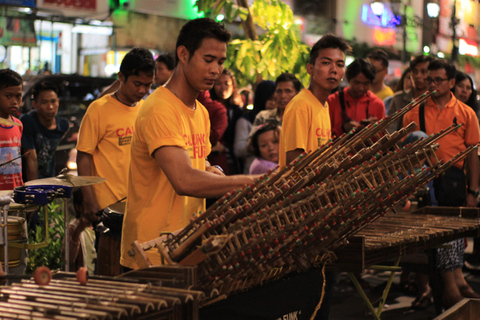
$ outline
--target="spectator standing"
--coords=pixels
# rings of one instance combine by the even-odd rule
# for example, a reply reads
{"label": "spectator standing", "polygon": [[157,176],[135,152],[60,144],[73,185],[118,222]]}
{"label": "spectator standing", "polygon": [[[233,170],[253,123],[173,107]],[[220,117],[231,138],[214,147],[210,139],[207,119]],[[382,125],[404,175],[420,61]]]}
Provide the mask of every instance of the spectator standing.
{"label": "spectator standing", "polygon": [[346,75],[349,86],[336,92],[336,93],[329,95],[328,100],[332,134],[337,137],[355,128],[362,128],[370,123],[381,119],[385,117],[385,108],[383,102],[369,90],[373,80],[375,79],[375,69],[372,64],[365,60],[357,58],[346,68]]}
{"label": "spectator standing", "polygon": [[19,109],[22,103],[22,89],[23,81],[21,76],[17,73],[9,69],[2,69],[0,72],[0,117],[14,122],[21,125],[17,126],[0,125],[0,163],[10,163],[0,166],[0,190],[10,190],[23,185],[22,176],[21,143],[22,130],[21,121],[13,116]]}
{"label": "spectator standing", "polygon": [[373,65],[376,71],[376,75],[372,83],[371,89],[374,94],[382,101],[389,97],[394,95],[393,91],[390,87],[385,84],[385,79],[388,74],[388,69],[389,65],[388,56],[386,52],[380,49],[378,49],[369,53],[367,56],[368,61]]}
{"label": "spectator standing", "polygon": [[266,123],[270,121],[274,121],[276,123],[282,124],[283,117],[285,109],[292,99],[299,93],[302,88],[302,84],[293,74],[287,73],[283,73],[279,76],[278,76],[275,82],[275,93],[276,109],[269,109],[262,111],[256,116],[252,127],[250,133],[250,137],[256,131],[258,126]]}
{"label": "spectator standing", "polygon": [[[456,71],[454,65],[442,60],[436,60],[429,63],[428,68],[428,76],[425,80],[429,91],[437,90],[437,92],[420,105],[405,114],[403,121],[404,127],[413,121],[420,125],[420,130],[429,135],[440,132],[453,124],[464,124],[460,128],[439,140],[439,147],[435,153],[439,160],[447,161],[460,152],[471,146],[480,143],[480,131],[477,117],[472,109],[459,100],[452,94],[451,90],[455,85],[455,79]],[[434,190],[439,206],[461,206],[476,207],[477,203],[480,167],[477,152],[471,152],[464,161],[457,162],[442,175],[434,180]],[[464,298],[480,298],[478,294],[468,285],[463,276],[462,269],[464,261],[464,239],[460,239],[447,243],[452,247],[437,249],[435,265],[440,272],[444,283],[444,287],[442,300],[446,307],[450,307]],[[463,168],[465,163],[467,169],[465,174]]]}
{"label": "spectator standing", "polygon": [[154,83],[155,87],[163,86],[169,79],[173,72],[174,66],[174,58],[173,54],[169,53],[165,53],[158,56],[155,61],[155,78]]}
{"label": "spectator standing", "polygon": [[[395,93],[402,92],[410,91],[411,90],[413,86],[411,78],[411,68],[407,67],[403,72],[394,90]],[[391,103],[393,99],[393,95],[388,97],[384,99],[385,110],[386,114],[388,114],[389,108]]]}
{"label": "spectator standing", "polygon": [[[413,84],[413,88],[409,91],[405,91],[396,93],[393,98],[388,111],[388,116],[392,115],[396,112],[404,107],[414,99],[427,91],[427,87],[425,80],[428,75],[428,66],[432,58],[424,55],[419,55],[413,59],[410,63],[411,72],[411,76]],[[400,129],[401,129],[403,122],[403,117],[401,117],[395,122],[390,124],[387,128],[388,132],[391,133]]]}
{"label": "spectator standing", "polygon": [[457,70],[455,81],[455,85],[452,91],[457,99],[461,101],[473,109],[478,118],[478,111],[479,113],[477,102],[477,92],[474,85],[472,78],[465,73]]}
{"label": "spectator standing", "polygon": [[235,131],[236,123],[243,115],[243,101],[238,91],[238,88],[234,74],[229,69],[224,69],[221,75],[216,82],[214,87],[210,91],[210,95],[212,100],[221,102],[226,107],[228,120],[228,125],[223,137],[216,145],[212,146],[212,153],[209,157],[210,164],[220,165],[227,175],[239,173],[242,169],[233,152],[234,148]]}
{"label": "spectator standing", "polygon": [[[78,153],[77,157],[78,175],[83,176],[98,176],[106,178],[106,182],[96,185],[83,187],[83,212],[87,219],[94,221],[97,213],[127,196],[127,182],[131,151],[131,144],[136,116],[144,101],[142,99],[149,90],[153,82],[155,64],[152,55],[149,50],[142,48],[135,48],[126,54],[120,66],[119,79],[120,85],[118,90],[95,101],[89,106],[81,124],[77,146]],[[120,273],[120,266],[118,261],[107,261],[110,257],[114,256],[113,251],[119,251],[120,241],[112,237],[103,237],[99,238],[98,259],[98,274],[113,275]],[[111,271],[102,268],[107,265],[114,266]],[[106,251],[102,248],[114,248]],[[107,242],[102,246],[102,241]],[[100,259],[105,259],[104,263]]]}
{"label": "spectator standing", "polygon": [[246,113],[237,121],[235,133],[234,152],[235,156],[243,164],[243,174],[249,174],[251,164],[255,158],[253,154],[249,150],[249,137],[254,120],[257,115],[268,107],[273,110],[276,106],[274,94],[275,88],[275,83],[270,80],[264,80],[257,85],[254,97],[254,109]]}
{"label": "spectator standing", "polygon": [[37,84],[33,89],[32,105],[34,109],[20,117],[24,128],[22,138],[22,149],[25,156],[24,181],[27,181],[55,176],[55,152],[60,142],[69,129],[70,125],[67,119],[63,118],[57,116],[59,105],[58,88],[50,82],[44,81]]}

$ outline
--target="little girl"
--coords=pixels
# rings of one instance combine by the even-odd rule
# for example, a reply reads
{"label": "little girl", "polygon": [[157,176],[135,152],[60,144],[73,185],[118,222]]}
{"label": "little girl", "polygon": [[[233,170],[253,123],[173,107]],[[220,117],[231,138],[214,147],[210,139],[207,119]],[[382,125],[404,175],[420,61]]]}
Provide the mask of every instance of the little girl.
{"label": "little girl", "polygon": [[251,164],[249,174],[262,174],[267,172],[272,169],[274,169],[278,166],[279,154],[279,144],[280,126],[276,123],[267,123],[267,124],[259,126],[253,136],[251,142],[256,158]]}

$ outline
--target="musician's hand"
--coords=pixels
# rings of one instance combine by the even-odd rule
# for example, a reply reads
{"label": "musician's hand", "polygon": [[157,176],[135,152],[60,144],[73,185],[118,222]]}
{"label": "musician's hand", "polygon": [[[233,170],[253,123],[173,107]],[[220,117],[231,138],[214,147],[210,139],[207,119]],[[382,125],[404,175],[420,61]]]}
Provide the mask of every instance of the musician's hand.
{"label": "musician's hand", "polygon": [[466,200],[466,206],[469,207],[477,207],[478,200],[474,195],[467,193]]}
{"label": "musician's hand", "polygon": [[352,120],[352,121],[344,123],[343,125],[343,129],[345,132],[349,132],[354,128],[356,128],[360,126],[360,125],[361,124],[356,121]]}
{"label": "musician's hand", "polygon": [[223,171],[220,166],[216,165],[212,165],[214,166],[208,166],[206,167],[206,171],[211,173],[223,176],[225,176],[224,172]]}
{"label": "musician's hand", "polygon": [[95,200],[91,202],[89,201],[84,201],[83,205],[83,209],[82,216],[89,221],[92,222],[98,221],[101,218],[96,214],[102,210],[102,209]]}

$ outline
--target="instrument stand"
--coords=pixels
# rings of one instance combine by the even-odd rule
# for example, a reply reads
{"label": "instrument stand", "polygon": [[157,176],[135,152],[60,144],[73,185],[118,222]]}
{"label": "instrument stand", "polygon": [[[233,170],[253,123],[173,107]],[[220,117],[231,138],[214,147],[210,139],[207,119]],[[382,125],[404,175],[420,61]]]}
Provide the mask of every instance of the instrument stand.
{"label": "instrument stand", "polygon": [[4,271],[7,275],[9,271],[8,250],[8,212],[11,199],[8,195],[7,197],[3,196],[5,197],[0,197],[0,205],[3,205],[2,226],[3,230],[4,246]]}
{"label": "instrument stand", "polygon": [[396,262],[394,266],[381,266],[377,265],[371,266],[368,269],[384,271],[390,271],[390,275],[384,290],[377,309],[374,308],[373,304],[368,297],[359,282],[354,273],[348,271],[348,275],[357,290],[357,291],[367,307],[371,311],[372,315],[375,320],[380,320],[380,316],[383,310],[385,303],[396,273],[402,270],[402,269],[399,265],[401,259],[401,255]]}

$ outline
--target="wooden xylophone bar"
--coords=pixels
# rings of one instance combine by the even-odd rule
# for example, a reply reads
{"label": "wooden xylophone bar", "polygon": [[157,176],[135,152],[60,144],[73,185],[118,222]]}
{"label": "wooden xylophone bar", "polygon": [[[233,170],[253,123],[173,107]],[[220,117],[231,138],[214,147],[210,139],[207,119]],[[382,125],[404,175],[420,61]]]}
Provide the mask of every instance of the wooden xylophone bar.
{"label": "wooden xylophone bar", "polygon": [[[140,276],[130,282],[126,278],[119,281],[114,278],[90,279],[85,286],[77,282],[73,273],[71,278],[53,279],[48,285],[42,286],[38,285],[32,280],[25,280],[8,286],[0,287],[0,313],[3,319],[154,319],[176,320],[187,319],[193,320],[198,319],[198,313],[199,303],[205,296],[203,292],[191,290],[158,286],[151,283],[139,283]],[[165,268],[163,273],[172,275],[172,270]],[[181,268],[190,272],[189,268]],[[162,273],[156,269],[158,275]],[[185,284],[183,280],[179,279],[181,283]],[[182,278],[181,274],[177,275]]]}
{"label": "wooden xylophone bar", "polygon": [[389,214],[365,227],[349,240],[349,244],[336,252],[338,259],[331,267],[339,271],[362,272],[369,266],[397,259],[407,254],[420,253],[426,249],[441,245],[446,242],[463,237],[480,235],[480,210],[476,208],[430,207],[425,207],[413,213]]}

